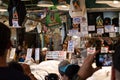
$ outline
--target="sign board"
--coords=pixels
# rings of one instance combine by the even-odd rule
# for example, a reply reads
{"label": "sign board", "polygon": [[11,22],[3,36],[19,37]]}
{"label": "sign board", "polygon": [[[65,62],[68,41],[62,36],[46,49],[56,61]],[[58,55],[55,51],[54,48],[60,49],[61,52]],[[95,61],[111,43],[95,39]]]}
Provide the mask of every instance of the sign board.
{"label": "sign board", "polygon": [[46,59],[51,59],[58,60],[62,60],[66,59],[66,51],[47,51],[46,55]]}

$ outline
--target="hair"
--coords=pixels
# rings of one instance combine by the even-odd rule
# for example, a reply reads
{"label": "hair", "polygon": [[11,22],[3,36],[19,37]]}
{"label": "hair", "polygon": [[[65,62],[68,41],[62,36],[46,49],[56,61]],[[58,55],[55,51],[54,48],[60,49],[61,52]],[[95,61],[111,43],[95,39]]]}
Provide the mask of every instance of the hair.
{"label": "hair", "polygon": [[0,56],[3,56],[5,53],[5,51],[8,47],[9,49],[10,43],[11,31],[10,30],[6,25],[0,22]]}
{"label": "hair", "polygon": [[55,73],[52,73],[48,74],[46,77],[45,75],[45,80],[59,80],[59,76]]}

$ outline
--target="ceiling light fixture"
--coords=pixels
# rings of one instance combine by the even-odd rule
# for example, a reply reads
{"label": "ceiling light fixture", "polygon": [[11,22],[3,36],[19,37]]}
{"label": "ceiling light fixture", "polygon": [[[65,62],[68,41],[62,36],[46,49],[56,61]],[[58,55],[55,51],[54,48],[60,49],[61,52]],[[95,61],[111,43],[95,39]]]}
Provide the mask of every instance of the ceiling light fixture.
{"label": "ceiling light fixture", "polygon": [[0,12],[6,12],[8,10],[6,9],[0,8]]}
{"label": "ceiling light fixture", "polygon": [[42,0],[38,2],[37,6],[42,7],[49,7],[54,6],[53,2],[50,0]]}
{"label": "ceiling light fixture", "polygon": [[23,1],[31,1],[29,0],[20,0]]}
{"label": "ceiling light fixture", "polygon": [[120,7],[119,3],[120,5],[120,0],[96,0],[96,3],[102,4],[106,4],[112,7]]}
{"label": "ceiling light fixture", "polygon": [[59,4],[55,7],[59,10],[61,10],[68,11],[70,6],[69,4],[68,4],[64,1],[63,2],[59,2]]}

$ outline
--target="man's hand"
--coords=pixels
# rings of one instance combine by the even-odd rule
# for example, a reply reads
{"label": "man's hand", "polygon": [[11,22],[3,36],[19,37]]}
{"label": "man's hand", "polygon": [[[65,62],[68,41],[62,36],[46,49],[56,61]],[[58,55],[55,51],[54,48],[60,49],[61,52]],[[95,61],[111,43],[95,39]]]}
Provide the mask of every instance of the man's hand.
{"label": "man's hand", "polygon": [[95,69],[92,65],[94,61],[94,58],[99,51],[97,51],[93,54],[89,54],[85,59],[83,64],[78,72],[78,75],[82,78],[80,79],[86,80],[88,77],[93,76],[91,75],[102,67],[97,67]]}

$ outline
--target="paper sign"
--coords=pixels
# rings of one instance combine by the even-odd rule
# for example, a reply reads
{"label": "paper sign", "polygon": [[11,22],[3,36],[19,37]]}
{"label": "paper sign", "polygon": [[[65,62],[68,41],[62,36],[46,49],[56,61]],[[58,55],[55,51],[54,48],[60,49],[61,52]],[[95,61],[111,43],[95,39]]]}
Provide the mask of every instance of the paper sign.
{"label": "paper sign", "polygon": [[101,47],[101,53],[108,53],[108,47]]}
{"label": "paper sign", "polygon": [[70,40],[69,42],[68,40],[68,47],[67,51],[70,52],[74,52],[74,41]]}
{"label": "paper sign", "polygon": [[10,52],[10,59],[14,59],[15,55],[15,50],[17,49],[13,48],[12,48]]}
{"label": "paper sign", "polygon": [[95,25],[89,25],[88,27],[88,31],[95,31]]}
{"label": "paper sign", "polygon": [[87,54],[94,54],[96,50],[96,48],[94,47],[90,47],[88,48],[87,49]]}
{"label": "paper sign", "polygon": [[21,28],[20,27],[18,23],[18,20],[13,20],[15,19],[12,20],[13,26],[13,27],[17,28]]}
{"label": "paper sign", "polygon": [[40,50],[41,49],[37,48],[35,50],[35,60],[39,60],[39,55],[40,57],[39,53],[40,55]]}
{"label": "paper sign", "polygon": [[104,33],[104,29],[102,28],[97,28],[97,34],[103,34]]}
{"label": "paper sign", "polygon": [[66,51],[47,51],[46,58],[47,59],[53,59],[58,60],[62,60],[66,59]]}
{"label": "paper sign", "polygon": [[115,32],[115,29],[113,25],[106,25],[105,27],[105,31],[106,33],[111,32]]}
{"label": "paper sign", "polygon": [[27,51],[26,60],[31,60],[32,52],[32,48],[28,48]]}

